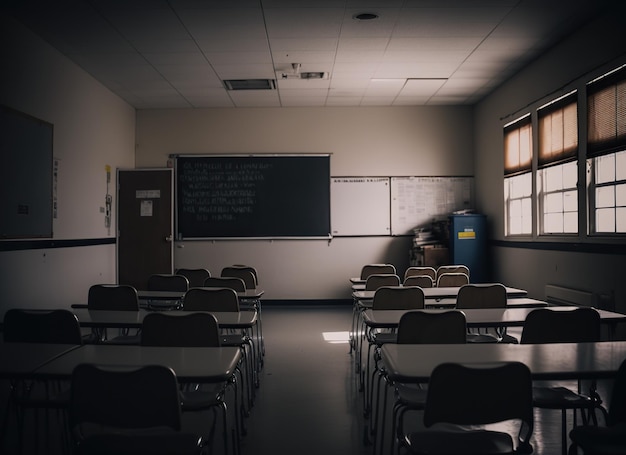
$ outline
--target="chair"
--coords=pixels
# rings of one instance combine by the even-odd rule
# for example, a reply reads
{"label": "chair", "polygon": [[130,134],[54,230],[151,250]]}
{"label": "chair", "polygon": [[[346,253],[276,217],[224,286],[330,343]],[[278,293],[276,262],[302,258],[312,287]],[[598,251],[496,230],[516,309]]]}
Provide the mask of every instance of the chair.
{"label": "chair", "polygon": [[464,285],[469,284],[469,277],[465,273],[459,272],[448,272],[438,275],[436,283],[437,287],[460,287]]}
{"label": "chair", "polygon": [[434,285],[433,279],[427,275],[413,275],[405,278],[402,286],[417,286],[423,288],[432,288]]}
{"label": "chair", "polygon": [[75,368],[72,375],[71,398],[69,415],[77,453],[81,455],[110,454],[200,454],[203,442],[201,438],[192,433],[182,432],[179,388],[175,373],[167,367],[157,365],[147,366],[136,369],[107,369],[89,364],[81,364]]}
{"label": "chair", "polygon": [[147,289],[153,291],[178,291],[185,292],[189,287],[189,282],[186,276],[174,274],[153,274],[148,278]]}
{"label": "chair", "polygon": [[393,264],[385,263],[380,264],[367,264],[362,267],[360,274],[360,280],[366,280],[370,275],[377,274],[396,274],[396,269]]}
{"label": "chair", "polygon": [[[461,310],[465,309],[486,308],[506,308],[507,304],[507,296],[506,289],[502,284],[496,283],[491,284],[468,284],[461,287],[457,295],[456,308]],[[493,332],[486,331],[482,333],[478,331],[472,331],[468,332],[468,342],[501,342],[517,344],[518,342],[517,338],[507,334],[505,328],[496,328]]]}
{"label": "chair", "polygon": [[[419,311],[411,311],[404,314],[400,319],[397,332],[397,344],[465,344],[467,331],[465,314],[458,309],[434,313]],[[397,383],[393,384],[395,391],[395,400],[392,413],[391,449],[389,453],[394,453],[395,441],[402,442],[404,413],[411,410],[423,410],[426,398],[426,388],[418,387],[413,384]]]}
{"label": "chair", "polygon": [[257,285],[257,277],[254,269],[248,266],[227,266],[222,269],[220,277],[235,277],[243,279],[247,289],[256,289]]}
{"label": "chair", "polygon": [[437,278],[445,273],[463,273],[470,277],[470,271],[468,267],[464,265],[460,264],[455,264],[451,265],[442,265],[437,268]]}
{"label": "chair", "polygon": [[[202,288],[193,288],[187,291],[183,300],[183,310],[188,311],[227,312],[240,312],[239,300],[236,291],[230,288],[212,287],[204,287]],[[250,335],[244,332],[238,333],[228,330],[220,330],[220,344],[223,346],[233,346],[241,348],[248,379],[248,402],[251,407],[254,395],[254,385],[258,385],[258,380],[256,376],[258,372],[254,362],[256,359],[258,365],[258,359],[255,353],[255,348]]]}
{"label": "chair", "polygon": [[[405,436],[404,441],[411,454],[442,454],[451,455],[474,454],[493,455],[531,453],[530,439],[533,431],[532,380],[528,367],[520,362],[503,362],[490,364],[467,364],[445,363],[438,365],[433,371],[429,381],[423,417],[424,430],[412,432]],[[489,425],[514,420],[519,421],[519,431],[515,438],[507,432],[475,426]]]}
{"label": "chair", "polygon": [[399,276],[395,274],[372,274],[366,279],[365,288],[366,291],[375,291],[379,288],[385,286],[400,286],[401,282]]}
{"label": "chair", "polygon": [[[600,341],[601,327],[601,320],[599,314],[595,309],[587,307],[581,307],[573,310],[558,311],[545,308],[536,309],[529,313],[522,328],[521,344],[594,342]],[[595,421],[594,410],[600,406],[599,397],[594,396],[595,383],[592,384],[592,392],[589,396],[575,392],[566,387],[543,387],[537,386],[533,387],[534,406],[538,408],[561,410],[561,423],[562,451],[565,455],[567,451],[567,410],[572,410],[576,420],[576,409],[581,411],[583,422],[587,424],[587,417],[583,411],[588,411]]]}
{"label": "chair", "polygon": [[205,279],[211,276],[210,272],[204,268],[180,268],[175,271],[175,275],[181,275],[187,278],[189,287],[203,287]]}
{"label": "chair", "polygon": [[[389,286],[381,286],[375,291],[371,309],[376,311],[387,310],[413,310],[424,309],[425,305],[425,301],[424,294],[421,288],[417,287]],[[365,373],[368,376],[371,369],[371,379],[365,383],[365,391],[364,395],[366,412],[370,411],[373,400],[373,384],[376,373],[379,369],[380,356],[379,351],[381,346],[386,343],[396,343],[397,335],[395,331],[378,331],[370,330],[365,332],[368,340],[367,362]],[[373,347],[374,368],[370,369],[370,360],[372,357],[372,349]],[[375,276],[369,276],[368,281],[373,277]]]}
{"label": "chair", "polygon": [[[3,342],[49,343],[81,345],[83,340],[78,319],[73,313],[66,309],[44,310],[33,310],[12,308],[6,311],[3,321]],[[22,449],[23,443],[25,409],[32,409],[35,413],[35,428],[38,435],[39,412],[61,411],[62,421],[64,412],[69,404],[69,391],[61,381],[11,381],[11,389],[3,426],[7,426],[7,419],[12,409],[16,413],[18,428],[18,444]],[[35,437],[36,452],[38,452],[39,439]],[[46,437],[51,427],[46,424]]]}
{"label": "chair", "polygon": [[607,415],[605,416],[606,426],[601,427],[588,425],[577,426],[572,429],[569,434],[572,444],[569,451],[570,455],[575,455],[578,448],[582,449],[584,455],[597,455],[610,454],[614,455],[626,453],[626,360],[624,360],[619,369],[613,385]]}
{"label": "chair", "polygon": [[[244,281],[246,289],[257,289],[258,285],[258,272],[254,267],[247,265],[239,264],[235,264],[223,268],[221,272],[221,277],[231,277],[240,278]],[[265,353],[263,332],[262,325],[262,309],[261,300],[257,298],[251,299],[241,299],[241,305],[245,307],[252,308],[257,311],[258,325],[259,351],[260,355],[261,365],[263,364],[263,357]]]}
{"label": "chair", "polygon": [[[135,288],[129,285],[105,284],[96,284],[89,287],[87,305],[89,310],[135,311],[139,311],[139,304],[137,292]],[[107,328],[102,329],[93,329],[91,335],[84,340],[87,342],[102,342],[116,344],[139,344],[139,331],[133,334],[129,334],[128,330],[121,330],[118,336],[109,339]]]}
{"label": "chair", "polygon": [[240,278],[236,277],[210,277],[205,279],[203,287],[207,287],[228,288],[235,290],[237,292],[245,292],[246,288],[244,280]]}
{"label": "chair", "polygon": [[[147,286],[147,290],[152,291],[167,291],[186,292],[189,288],[189,281],[185,276],[174,274],[153,274],[148,279]],[[175,309],[180,307],[180,300],[174,300],[172,301],[164,300],[157,301],[153,300],[148,302],[149,309]]]}
{"label": "chair", "polygon": [[406,269],[404,276],[405,281],[408,277],[415,276],[423,276],[425,275],[431,277],[432,281],[436,281],[437,276],[437,272],[434,267],[426,266],[413,266]]}
{"label": "chair", "polygon": [[[208,347],[217,347],[221,346],[217,319],[212,314],[203,312],[196,312],[183,315],[167,312],[155,312],[147,315],[144,319],[141,342],[142,346]],[[188,387],[180,392],[182,412],[199,412],[207,410],[220,410],[222,414],[224,429],[223,437],[224,441],[224,448],[228,448],[228,418],[227,407],[225,402],[226,384],[218,383],[203,385],[190,391]],[[212,442],[217,422],[214,421],[209,434],[209,440]],[[237,426],[236,441],[239,437],[239,419],[236,418]]]}

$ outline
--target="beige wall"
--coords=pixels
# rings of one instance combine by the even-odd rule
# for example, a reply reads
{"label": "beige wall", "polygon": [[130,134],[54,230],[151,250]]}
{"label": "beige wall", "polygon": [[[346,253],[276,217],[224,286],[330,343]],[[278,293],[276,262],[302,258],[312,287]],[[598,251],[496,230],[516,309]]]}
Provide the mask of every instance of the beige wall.
{"label": "beige wall", "polygon": [[[170,154],[292,153],[330,153],[332,176],[449,176],[473,174],[472,137],[472,110],[468,107],[452,107],[338,108],[278,108],[167,110],[141,110],[137,112],[137,167],[165,166]],[[262,286],[268,299],[350,299],[349,277],[358,275],[362,264],[376,262],[393,262],[402,274],[408,265],[411,237],[388,237],[335,238],[331,240],[269,240],[188,241],[175,243],[175,267],[207,267],[213,273],[219,273],[222,267],[235,263],[247,263],[258,267]]]}
{"label": "beige wall", "polygon": [[[613,13],[582,29],[523,70],[476,107],[475,124],[476,190],[479,210],[487,214],[492,238],[502,241],[511,240],[504,237],[503,172],[503,125],[553,99],[574,89],[583,90],[586,82],[626,62],[626,33],[622,23],[623,15]],[[621,312],[626,312],[626,285],[623,279],[623,272],[626,268],[626,257],[623,253],[625,240],[592,238],[583,233],[576,238],[524,238],[516,240],[532,242],[533,249],[518,248],[519,243],[503,244],[492,249],[492,258],[494,278],[510,285],[527,289],[532,297],[543,298],[546,283],[592,292],[598,297],[607,297]],[[581,253],[576,244],[610,244],[603,250],[609,253]],[[550,248],[548,243],[566,243],[565,252]],[[610,243],[621,245],[621,248],[612,248]]]}
{"label": "beige wall", "polygon": [[[105,164],[112,166],[112,179],[109,190],[115,200],[115,167],[134,167],[135,110],[70,61],[12,19],[0,15],[0,59],[2,66],[0,73],[0,103],[54,124],[54,157],[59,163],[57,193],[58,217],[53,220],[53,240],[102,239],[115,237],[115,219],[111,220],[113,228],[107,229],[100,208],[105,206],[106,184]],[[86,303],[88,285],[98,282],[115,282],[115,244],[88,247],[58,248],[0,252],[0,291],[2,312],[9,305],[36,307],[68,306],[73,303]]]}

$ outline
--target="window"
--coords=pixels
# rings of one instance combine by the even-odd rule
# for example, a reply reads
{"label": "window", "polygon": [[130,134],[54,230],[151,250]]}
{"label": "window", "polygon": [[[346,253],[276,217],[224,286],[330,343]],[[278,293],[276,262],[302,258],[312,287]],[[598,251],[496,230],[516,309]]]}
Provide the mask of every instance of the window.
{"label": "window", "polygon": [[537,184],[537,189],[539,212],[539,233],[544,234],[574,234],[578,232],[578,195],[577,191],[578,171],[577,163],[578,143],[577,112],[577,94],[573,92],[552,102],[538,110],[539,142]]}
{"label": "window", "polygon": [[621,68],[588,84],[588,144],[587,155],[588,177],[589,225],[591,234],[626,234],[626,68]]}
{"label": "window", "polygon": [[506,220],[505,231],[506,235],[523,235],[532,233],[532,176],[531,172],[532,156],[532,130],[530,114],[504,127],[504,156],[505,170],[504,187]]}
{"label": "window", "polygon": [[593,233],[626,233],[626,150],[592,158],[588,160],[590,179],[590,199],[592,203],[594,216],[590,223]]}
{"label": "window", "polygon": [[525,173],[505,178],[504,183],[504,192],[506,204],[506,211],[507,215],[506,222],[506,231],[507,235],[519,235],[532,233],[532,177],[530,172]]}

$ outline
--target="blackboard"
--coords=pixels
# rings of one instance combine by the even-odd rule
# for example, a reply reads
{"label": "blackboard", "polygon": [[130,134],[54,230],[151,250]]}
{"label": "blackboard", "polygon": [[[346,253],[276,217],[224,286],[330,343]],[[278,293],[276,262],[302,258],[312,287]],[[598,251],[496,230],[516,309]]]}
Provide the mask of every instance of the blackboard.
{"label": "blackboard", "polygon": [[177,200],[176,213],[176,225],[177,239],[244,238],[309,238],[330,236],[330,155],[177,155],[175,160]]}
{"label": "blackboard", "polygon": [[53,129],[52,124],[4,106],[0,106],[0,153],[2,160],[0,167],[0,239],[33,238],[52,238],[53,214]]}
{"label": "blackboard", "polygon": [[430,225],[434,219],[449,215],[456,211],[474,209],[473,188],[473,178],[469,177],[391,177],[391,211],[392,235],[414,235],[413,229]]}
{"label": "blackboard", "polygon": [[331,223],[333,236],[369,236],[390,235],[391,231],[390,222],[390,177],[333,177],[331,181]]}

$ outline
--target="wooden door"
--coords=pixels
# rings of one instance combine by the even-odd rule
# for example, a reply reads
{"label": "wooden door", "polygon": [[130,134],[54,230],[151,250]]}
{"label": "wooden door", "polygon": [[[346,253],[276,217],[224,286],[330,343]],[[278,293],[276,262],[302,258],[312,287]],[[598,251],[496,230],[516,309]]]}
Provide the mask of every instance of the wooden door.
{"label": "wooden door", "polygon": [[117,229],[117,267],[118,283],[132,285],[139,290],[146,289],[149,276],[158,273],[173,273],[173,169],[148,169],[122,170],[118,169],[117,178],[118,185],[117,194],[118,198]]}

